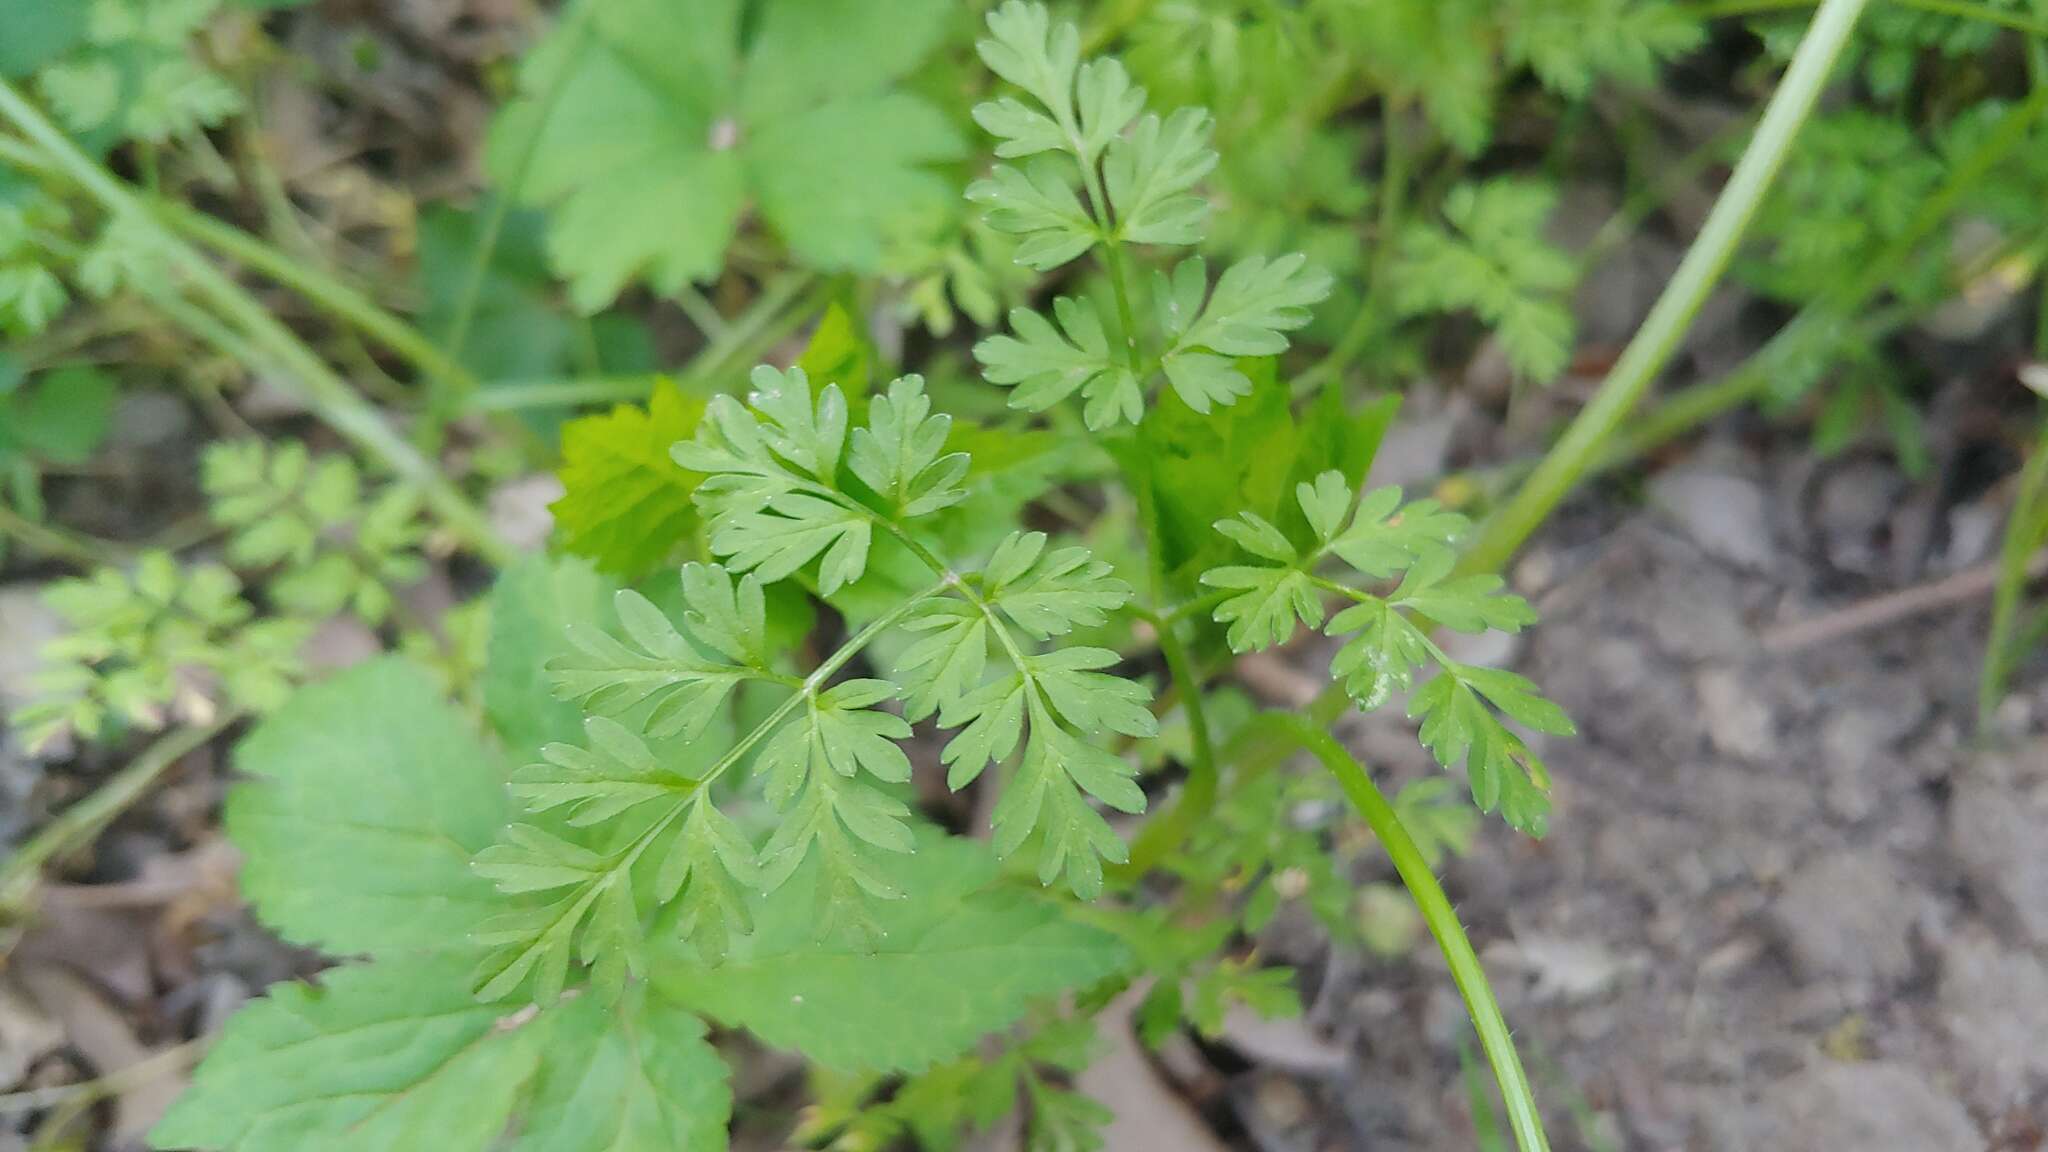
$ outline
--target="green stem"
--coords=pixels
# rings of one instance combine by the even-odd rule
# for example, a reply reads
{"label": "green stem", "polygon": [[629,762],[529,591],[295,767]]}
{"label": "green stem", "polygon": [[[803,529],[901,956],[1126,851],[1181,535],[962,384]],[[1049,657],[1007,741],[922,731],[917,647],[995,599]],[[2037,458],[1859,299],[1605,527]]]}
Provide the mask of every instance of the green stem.
{"label": "green stem", "polygon": [[[2035,36],[2048,36],[2048,23],[2029,19],[2023,15],[1964,0],[1885,0],[1900,7],[1996,25]],[[1816,0],[1709,0],[1686,6],[1687,13],[1698,19],[1732,18],[1811,8]]]}
{"label": "green stem", "polygon": [[[224,221],[172,200],[152,199],[148,206],[163,224],[294,291],[336,319],[351,325],[411,364],[424,376],[439,377],[458,387],[473,388],[477,379],[412,325],[376,304],[371,298],[314,265]],[[0,137],[0,163],[21,171],[62,178],[66,176],[38,150],[12,138]]]}
{"label": "green stem", "polygon": [[1382,844],[1444,956],[1499,1085],[1512,1131],[1522,1152],[1547,1152],[1548,1146],[1533,1091],[1479,959],[1450,902],[1424,856],[1364,767],[1322,728],[1297,715],[1265,711],[1252,720],[1250,726],[1292,744],[1316,757],[1336,778],[1349,799]]}
{"label": "green stem", "polygon": [[20,514],[0,500],[0,538],[13,537],[34,550],[88,567],[110,562],[114,558],[112,549],[99,545],[54,526],[39,523]]}
{"label": "green stem", "polygon": [[158,201],[150,205],[162,220],[192,239],[294,291],[334,317],[349,324],[412,364],[422,375],[467,392],[480,384],[475,376],[412,325],[376,304],[367,296],[306,261],[289,254],[236,227],[172,201]]}
{"label": "green stem", "polygon": [[1367,287],[1358,311],[1329,353],[1303,373],[1294,385],[1297,393],[1313,392],[1333,379],[1374,341],[1382,325],[1384,287],[1389,277],[1409,177],[1407,150],[1400,124],[1406,105],[1390,95],[1382,99],[1383,154],[1379,209],[1375,230],[1376,247],[1368,272]]}
{"label": "green stem", "polygon": [[163,773],[183,757],[202,746],[241,718],[241,713],[229,711],[204,725],[180,728],[162,736],[138,754],[130,764],[49,823],[0,867],[0,909],[19,910],[30,898],[45,865],[87,843],[105,825],[140,799]]}
{"label": "green stem", "polygon": [[[1770,389],[1779,358],[1826,324],[1857,312],[1900,274],[1922,244],[1940,228],[1966,196],[1976,189],[2006,156],[2026,140],[2033,126],[2048,110],[2048,86],[2037,87],[2026,101],[2007,110],[1996,128],[1973,151],[1954,166],[1942,188],[1924,202],[1904,229],[1842,291],[1810,301],[1766,344],[1725,377],[1679,390],[1655,405],[1603,447],[1587,474],[1594,474],[1639,457],[1712,418],[1758,398]],[[1862,322],[1869,340],[1913,314],[1902,305]],[[2017,241],[1995,253],[1993,265],[2025,242]]]}
{"label": "green stem", "polygon": [[41,150],[70,178],[113,215],[155,223],[165,249],[183,270],[193,290],[284,369],[275,382],[294,389],[325,422],[421,491],[427,504],[462,541],[495,563],[509,563],[516,555],[477,507],[426,458],[384,421],[383,415],[271,314],[249,292],[161,224],[137,194],[80,150],[11,84],[0,79],[0,113]]}
{"label": "green stem", "polygon": [[1823,0],[1759,126],[1672,280],[1592,400],[1516,495],[1487,522],[1462,564],[1465,571],[1498,570],[1583,476],[1606,442],[1665,366],[1702,304],[1730,262],[1740,238],[1787,155],[1868,0]]}
{"label": "green stem", "polygon": [[1205,685],[1173,620],[1142,608],[1137,613],[1152,625],[1189,725],[1192,746],[1185,784],[1171,808],[1147,821],[1132,841],[1127,862],[1112,869],[1116,883],[1133,882],[1155,867],[1169,853],[1183,846],[1196,827],[1214,810],[1220,788],[1220,770],[1203,701]]}
{"label": "green stem", "polygon": [[2048,500],[2048,423],[2044,423],[2022,471],[2014,503],[2002,538],[1992,615],[1978,688],[1978,721],[1980,730],[1987,730],[2003,694],[2018,646],[2015,633],[2027,580],[2028,563],[2048,533],[2048,515],[2044,515],[2044,500]]}
{"label": "green stem", "polygon": [[465,406],[476,412],[501,412],[639,401],[645,399],[666,377],[658,372],[593,377],[510,380],[495,383],[470,397]]}

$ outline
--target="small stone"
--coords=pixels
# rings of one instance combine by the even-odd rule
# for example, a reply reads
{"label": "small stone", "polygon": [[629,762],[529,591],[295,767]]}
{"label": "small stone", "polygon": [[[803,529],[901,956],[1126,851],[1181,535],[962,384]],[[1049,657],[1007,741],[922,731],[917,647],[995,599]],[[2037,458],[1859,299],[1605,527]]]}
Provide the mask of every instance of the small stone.
{"label": "small stone", "polygon": [[1829,562],[1840,571],[1867,574],[1878,573],[1888,557],[1887,534],[1894,511],[1905,496],[1906,480],[1894,467],[1874,459],[1857,459],[1830,470],[1820,485],[1813,517]]}
{"label": "small stone", "polygon": [[1688,467],[1663,473],[1652,482],[1649,492],[1650,503],[1711,556],[1743,568],[1760,572],[1772,569],[1776,551],[1769,525],[1767,497],[1759,483],[1736,475]]}
{"label": "small stone", "polygon": [[1909,975],[1913,961],[1908,941],[1915,918],[1915,895],[1883,847],[1866,847],[1832,853],[1808,864],[1793,876],[1773,904],[1769,914],[1801,976],[1809,981],[1844,980],[1861,986],[1866,994],[1876,985],[1893,983]]}
{"label": "small stone", "polygon": [[2048,1082],[2048,1047],[2042,1040],[2048,1033],[2048,968],[2027,953],[2005,949],[1987,935],[1971,933],[1952,940],[1943,959],[1938,996],[1940,1012],[1971,1095],[1988,1113],[1996,1114],[2025,1102],[2033,1089]]}
{"label": "small stone", "polygon": [[1753,761],[1766,760],[1776,748],[1774,717],[1768,702],[1753,691],[1750,678],[1731,668],[1712,668],[1701,673],[1695,685],[1709,740],[1723,754]]}
{"label": "small stone", "polygon": [[1874,814],[1879,804],[1881,782],[1878,778],[1883,755],[1891,745],[1888,729],[1892,727],[1883,713],[1852,708],[1826,716],[1821,729],[1821,761],[1825,782],[1823,798],[1830,811],[1846,821],[1860,821]]}
{"label": "small stone", "polygon": [[1920,1072],[1892,1063],[1825,1063],[1780,1081],[1770,1090],[1759,1113],[1759,1130],[1751,1133],[1751,1148],[1832,1152],[1982,1152],[1983,1140],[1961,1104],[1929,1083]]}
{"label": "small stone", "polygon": [[[1966,767],[1956,784],[1949,811],[1949,828],[1953,849],[1979,902],[2004,922],[2014,925],[2034,946],[2048,948],[2048,858],[2048,838],[2039,831],[2048,825],[2048,784],[2027,787],[2008,779],[2013,773],[2005,762],[1986,758]],[[2036,746],[2026,754],[2048,757],[2048,747]]]}

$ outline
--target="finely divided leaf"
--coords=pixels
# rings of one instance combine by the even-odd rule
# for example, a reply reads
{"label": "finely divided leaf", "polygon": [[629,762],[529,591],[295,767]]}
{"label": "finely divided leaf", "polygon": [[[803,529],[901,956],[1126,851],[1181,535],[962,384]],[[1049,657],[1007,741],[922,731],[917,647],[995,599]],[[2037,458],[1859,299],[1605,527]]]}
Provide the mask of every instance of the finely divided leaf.
{"label": "finely divided leaf", "polygon": [[1205,109],[1182,108],[1163,121],[1156,114],[1141,117],[1129,135],[1112,141],[1104,168],[1105,188],[1115,215],[1118,238],[1134,243],[1188,246],[1201,242],[1208,201],[1188,191],[1217,165],[1217,154],[1208,147],[1214,125]]}
{"label": "finely divided leaf", "polygon": [[989,337],[976,344],[974,353],[990,383],[1017,386],[1010,399],[1011,406],[1031,411],[1044,411],[1080,389],[1087,403],[1083,414],[1090,429],[1107,428],[1119,422],[1137,423],[1143,413],[1143,391],[1127,363],[1113,352],[1095,303],[1062,296],[1054,301],[1054,311],[1059,327],[1035,312],[1022,308],[1011,311],[1012,333]]}
{"label": "finely divided leaf", "polygon": [[861,481],[887,502],[897,517],[923,516],[966,499],[966,491],[959,486],[971,463],[966,453],[943,451],[953,423],[948,415],[933,415],[922,377],[913,375],[893,381],[886,394],[874,398],[869,408],[869,426],[853,431],[849,467]]}
{"label": "finely divided leaf", "polygon": [[1512,366],[1539,383],[1555,379],[1569,364],[1574,329],[1567,295],[1578,279],[1573,260],[1549,243],[1543,229],[1555,203],[1555,192],[1546,185],[1523,180],[1497,179],[1478,185],[1460,185],[1447,195],[1443,210],[1450,229],[1426,222],[1413,225],[1401,236],[1397,272],[1396,305],[1407,313],[1470,310],[1496,332]]}
{"label": "finely divided leaf", "polygon": [[1197,412],[1206,412],[1212,403],[1228,404],[1251,391],[1251,382],[1235,367],[1234,357],[1275,355],[1290,344],[1285,334],[1306,325],[1311,317],[1308,307],[1328,295],[1331,284],[1329,275],[1307,267],[1305,256],[1294,254],[1269,261],[1261,257],[1248,257],[1227,269],[1203,303],[1204,267],[1199,257],[1184,261],[1173,273],[1164,320],[1173,342],[1161,364],[1177,393]]}
{"label": "finely divided leaf", "polygon": [[[567,633],[573,650],[547,661],[556,693],[598,715],[619,717],[646,706],[645,729],[650,736],[694,739],[717,718],[720,706],[740,683],[763,674],[759,667],[729,663],[719,654],[690,643],[655,605],[635,591],[623,590],[614,595],[614,604],[624,639],[587,623],[571,623]],[[698,591],[722,587],[723,569],[711,569],[719,574],[701,576]],[[703,601],[703,612],[720,613],[725,606],[714,598]]]}

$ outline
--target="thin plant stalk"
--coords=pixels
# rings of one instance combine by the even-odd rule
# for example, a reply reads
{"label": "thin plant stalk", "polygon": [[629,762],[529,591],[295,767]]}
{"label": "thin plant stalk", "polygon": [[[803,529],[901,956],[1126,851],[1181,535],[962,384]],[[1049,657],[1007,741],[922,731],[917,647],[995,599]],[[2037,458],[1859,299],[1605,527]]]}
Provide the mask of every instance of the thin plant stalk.
{"label": "thin plant stalk", "polygon": [[[158,198],[148,205],[162,222],[196,242],[295,291],[330,316],[351,326],[408,362],[425,377],[441,377],[454,386],[473,389],[478,382],[472,373],[446,354],[414,326],[375,303],[370,297],[316,266],[236,226],[172,200]],[[0,162],[25,172],[60,177],[66,176],[39,151],[15,139],[0,137]]]}
{"label": "thin plant stalk", "polygon": [[[531,168],[541,138],[591,33],[596,0],[589,0],[575,11],[566,53],[540,97],[537,114],[531,130],[519,143],[509,179],[492,199],[483,234],[477,242],[445,341],[447,357],[459,362],[471,328],[491,262],[516,199]],[[457,397],[443,397],[443,402],[435,407],[444,413],[452,410],[447,402]]]}
{"label": "thin plant stalk", "polygon": [[1409,177],[1408,147],[1401,124],[1406,103],[1389,96],[1382,100],[1382,167],[1379,208],[1375,230],[1377,244],[1369,270],[1364,298],[1352,321],[1329,352],[1299,377],[1293,387],[1297,395],[1312,393],[1327,384],[1374,341],[1381,329],[1386,284],[1393,261]]}
{"label": "thin plant stalk", "polygon": [[2004,692],[2019,647],[2017,629],[2030,560],[2048,536],[2048,423],[2044,423],[2023,470],[2001,545],[1986,652],[1980,675],[1978,695],[1978,721],[1980,730],[1987,729]]}
{"label": "thin plant stalk", "polygon": [[[2048,35],[2048,24],[2017,13],[1966,0],[1884,0],[1899,7],[1995,25],[2039,37]],[[1816,0],[1707,0],[1687,6],[1688,13],[1698,19],[1736,18],[1792,11],[1813,7]]]}
{"label": "thin plant stalk", "polygon": [[386,423],[384,416],[239,284],[152,215],[145,200],[82,151],[10,83],[0,79],[0,114],[110,214],[152,224],[166,253],[184,273],[194,291],[283,369],[276,383],[297,392],[327,424],[422,492],[426,504],[456,537],[494,563],[509,563],[516,555],[477,506],[429,460]]}
{"label": "thin plant stalk", "polygon": [[481,384],[473,374],[412,325],[376,304],[367,296],[325,272],[232,225],[173,201],[159,201],[151,207],[173,228],[218,253],[293,290],[324,311],[350,325],[411,364],[425,376],[466,392]]}
{"label": "thin plant stalk", "polygon": [[1380,841],[1445,958],[1499,1086],[1510,1127],[1522,1152],[1549,1152],[1535,1095],[1482,965],[1445,892],[1395,810],[1373,782],[1367,770],[1322,727],[1299,715],[1266,711],[1253,719],[1248,726],[1308,752],[1335,776],[1349,800]]}
{"label": "thin plant stalk", "polygon": [[31,897],[44,866],[84,845],[112,820],[139,800],[170,767],[242,718],[240,713],[229,711],[204,724],[178,728],[162,736],[139,753],[133,761],[84,798],[63,811],[0,867],[0,909],[18,909]]}
{"label": "thin plant stalk", "polygon": [[[1712,418],[1765,395],[1774,379],[1773,366],[1786,351],[1797,347],[1815,331],[1861,309],[1898,276],[1919,249],[2006,156],[2027,140],[2029,132],[2048,110],[2048,86],[2036,88],[2026,101],[2007,110],[1996,128],[1952,170],[1946,183],[1924,202],[1903,231],[1842,291],[1807,303],[1772,339],[1726,376],[1673,392],[1616,435],[1591,466],[1592,474],[1640,456]],[[1900,304],[1862,324],[1871,339],[1913,314]],[[2002,245],[1988,264],[1995,264],[2017,249]],[[1979,260],[1974,267],[1988,269],[1987,262]]]}
{"label": "thin plant stalk", "polygon": [[1465,571],[1493,571],[1499,569],[1584,475],[1603,447],[1664,368],[1707,297],[1731,261],[1737,245],[1811,111],[1867,0],[1823,0],[1756,132],[1674,276],[1596,394],[1528,480],[1486,524],[1461,563]]}

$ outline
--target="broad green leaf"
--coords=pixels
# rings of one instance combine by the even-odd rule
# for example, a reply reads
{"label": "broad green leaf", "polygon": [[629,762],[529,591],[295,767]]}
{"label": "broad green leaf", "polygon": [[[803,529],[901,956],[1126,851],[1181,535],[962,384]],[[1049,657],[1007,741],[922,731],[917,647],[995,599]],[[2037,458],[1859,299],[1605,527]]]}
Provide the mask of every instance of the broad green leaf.
{"label": "broad green leaf", "polygon": [[336,954],[466,950],[469,934],[503,906],[488,884],[470,871],[470,857],[490,843],[513,814],[502,766],[447,702],[429,674],[401,659],[385,658],[357,666],[305,690],[261,724],[237,749],[234,763],[250,779],[231,790],[225,811],[229,835],[244,855],[241,889],[266,922],[289,939]]}
{"label": "broad green leaf", "polygon": [[551,507],[567,551],[592,558],[602,570],[634,579],[659,567],[695,530],[698,518],[691,498],[700,477],[680,467],[671,456],[673,445],[691,439],[703,414],[704,403],[665,383],[656,388],[646,408],[620,404],[608,414],[583,417],[565,425],[562,435],[563,464],[558,472],[565,492]]}
{"label": "broad green leaf", "polygon": [[118,388],[113,378],[91,367],[59,368],[38,377],[24,389],[0,396],[0,453],[16,448],[32,458],[60,464],[79,464],[88,459],[106,437]]}
{"label": "broad green leaf", "polygon": [[743,14],[739,0],[713,0],[684,9],[658,0],[607,0],[578,6],[530,57],[521,73],[523,97],[508,108],[490,134],[489,164],[523,199],[550,207],[549,253],[580,307],[595,311],[636,278],[664,292],[716,277],[750,200],[800,261],[818,267],[874,270],[879,264],[883,239],[894,222],[942,209],[949,195],[946,181],[925,166],[958,155],[958,137],[936,109],[889,86],[936,44],[947,10],[935,0],[878,6],[846,0],[768,0]]}
{"label": "broad green leaf", "polygon": [[485,1152],[496,1147],[541,1059],[550,1020],[506,1017],[500,1007],[476,1002],[463,983],[463,964],[446,959],[406,958],[345,967],[324,973],[319,986],[283,982],[231,1018],[185,1093],[149,1135],[157,1149],[202,1148],[226,1152],[410,1152],[429,1147],[447,1152]]}
{"label": "broad green leaf", "polygon": [[809,863],[787,884],[756,904],[756,935],[736,942],[726,962],[710,969],[677,957],[654,966],[656,991],[835,1069],[916,1070],[959,1054],[984,1035],[1010,1027],[1030,1004],[1107,977],[1124,966],[1126,955],[1116,939],[1071,917],[1060,906],[998,880],[995,862],[982,845],[961,839],[923,836],[914,854],[888,858],[889,879],[918,897],[875,906],[880,933],[870,949],[820,944],[813,924],[821,867]]}
{"label": "broad green leaf", "polygon": [[551,690],[547,662],[572,652],[567,631],[572,624],[594,630],[609,618],[614,588],[581,558],[527,557],[502,574],[490,595],[490,633],[483,689],[485,712],[509,753],[516,758],[530,756],[543,745],[554,741],[574,742],[582,735],[583,712],[574,702],[558,698]]}
{"label": "broad green leaf", "polygon": [[826,307],[795,365],[810,379],[838,386],[848,398],[864,397],[870,389],[875,366],[876,351],[849,311],[837,300]]}
{"label": "broad green leaf", "polygon": [[0,0],[0,28],[6,31],[0,38],[0,77],[28,76],[62,56],[86,37],[89,6],[77,0]]}
{"label": "broad green leaf", "polygon": [[724,1152],[732,1101],[728,1070],[695,1016],[637,987],[609,1008],[590,996],[561,1004],[529,1026],[541,1032],[546,1048],[518,1134],[510,1143],[509,1152]]}

